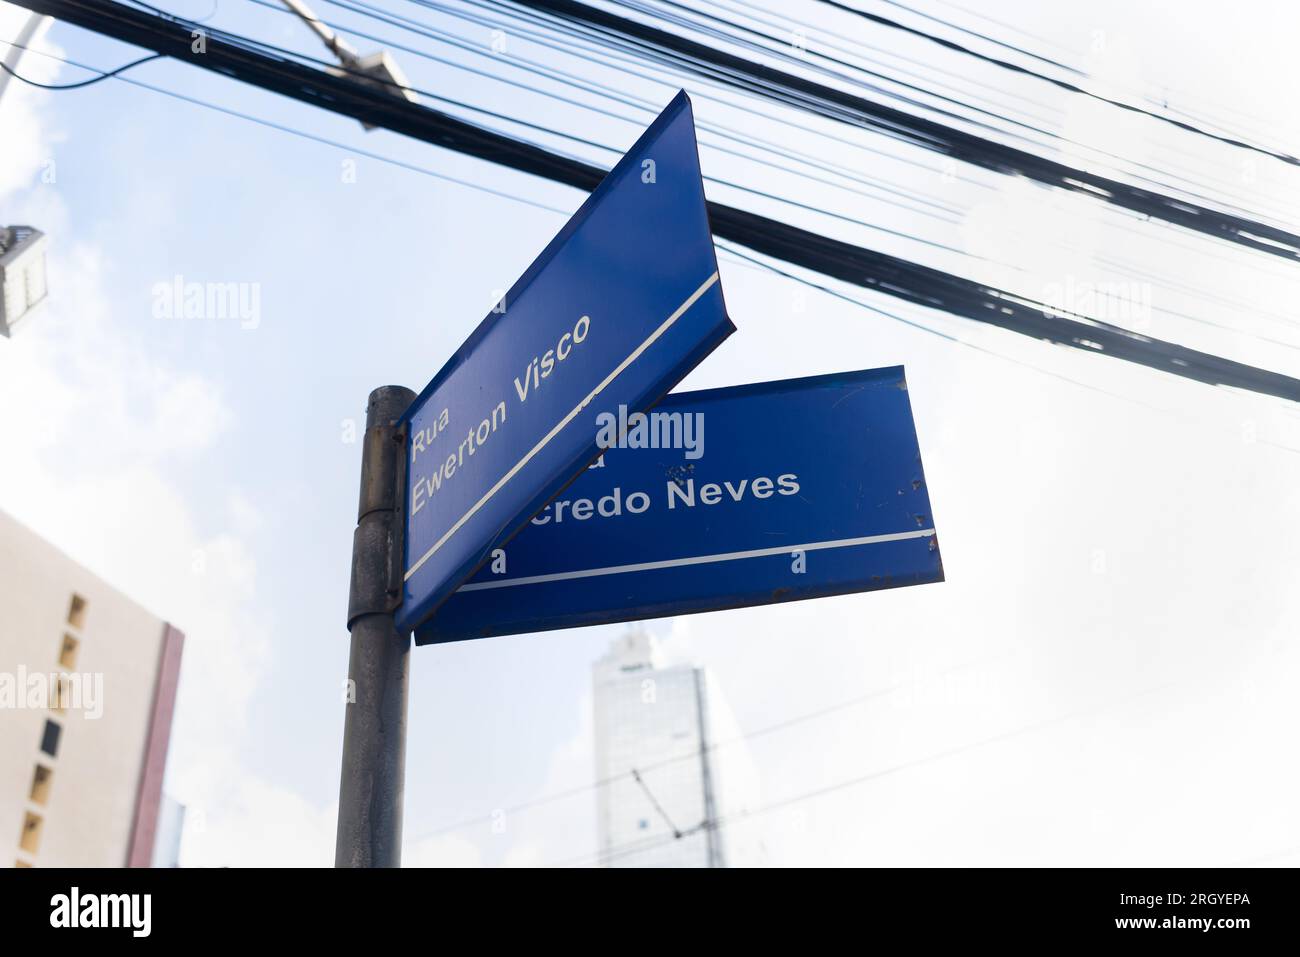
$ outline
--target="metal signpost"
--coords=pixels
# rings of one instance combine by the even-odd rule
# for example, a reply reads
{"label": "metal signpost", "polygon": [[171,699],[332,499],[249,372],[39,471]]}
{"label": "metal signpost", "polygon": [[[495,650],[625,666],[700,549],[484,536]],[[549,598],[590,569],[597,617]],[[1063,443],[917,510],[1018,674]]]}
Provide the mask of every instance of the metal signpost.
{"label": "metal signpost", "polygon": [[398,596],[400,531],[403,515],[401,496],[405,437],[397,422],[415,396],[411,390],[394,385],[374,389],[367,405],[357,525],[354,536],[348,611],[350,654],[336,846],[336,867],[391,867],[400,863],[409,633],[396,630],[393,615]]}
{"label": "metal signpost", "polygon": [[394,386],[374,391],[368,411],[360,512],[354,543],[349,613],[351,650],[336,854],[338,866],[396,866],[400,859],[407,651],[410,632],[599,453],[595,420],[600,410],[645,411],[735,330],[726,314],[702,185],[691,106],[684,91],[661,114],[418,397]]}
{"label": "metal signpost", "polygon": [[506,547],[502,559],[482,568],[415,632],[417,645],[756,605],[940,581],[944,575],[902,367],[669,395],[645,417],[618,423],[619,443],[543,509]]}

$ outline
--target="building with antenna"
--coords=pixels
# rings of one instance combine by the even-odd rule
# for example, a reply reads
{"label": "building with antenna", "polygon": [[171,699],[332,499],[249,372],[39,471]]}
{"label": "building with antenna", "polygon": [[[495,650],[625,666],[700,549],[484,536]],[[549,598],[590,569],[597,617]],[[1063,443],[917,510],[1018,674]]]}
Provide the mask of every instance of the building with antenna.
{"label": "building with antenna", "polygon": [[720,830],[716,829],[718,781],[712,742],[708,683],[705,669],[689,663],[668,664],[650,633],[637,628],[618,640],[593,667],[596,779],[602,783],[597,792],[599,864],[612,867],[723,867],[727,862]]}

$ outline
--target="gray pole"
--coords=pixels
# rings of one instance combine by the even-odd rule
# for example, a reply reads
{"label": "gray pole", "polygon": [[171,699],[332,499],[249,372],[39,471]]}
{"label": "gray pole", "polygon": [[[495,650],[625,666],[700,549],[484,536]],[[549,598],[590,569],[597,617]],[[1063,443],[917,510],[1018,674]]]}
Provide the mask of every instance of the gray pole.
{"label": "gray pole", "polygon": [[385,386],[374,390],[369,397],[363,448],[358,519],[354,535],[348,615],[350,638],[349,680],[351,693],[346,706],[336,848],[336,867],[400,867],[406,717],[410,636],[395,632],[393,615],[401,596],[405,434],[394,425],[416,396],[405,387]]}

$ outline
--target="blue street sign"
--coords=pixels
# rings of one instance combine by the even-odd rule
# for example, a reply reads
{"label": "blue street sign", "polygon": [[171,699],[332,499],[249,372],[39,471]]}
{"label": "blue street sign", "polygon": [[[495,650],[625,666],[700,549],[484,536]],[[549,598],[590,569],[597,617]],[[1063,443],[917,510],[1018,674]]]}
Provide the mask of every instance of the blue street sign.
{"label": "blue street sign", "polygon": [[704,198],[690,101],[680,92],[414,402],[403,420],[409,427],[403,601],[395,617],[399,631],[413,628],[598,454],[594,417],[596,408],[648,409],[735,329],[726,315]]}
{"label": "blue street sign", "polygon": [[670,395],[643,417],[607,415],[610,433],[601,437],[609,450],[549,504],[415,632],[420,644],[623,621],[812,598],[944,580],[943,570],[902,367],[882,369]]}

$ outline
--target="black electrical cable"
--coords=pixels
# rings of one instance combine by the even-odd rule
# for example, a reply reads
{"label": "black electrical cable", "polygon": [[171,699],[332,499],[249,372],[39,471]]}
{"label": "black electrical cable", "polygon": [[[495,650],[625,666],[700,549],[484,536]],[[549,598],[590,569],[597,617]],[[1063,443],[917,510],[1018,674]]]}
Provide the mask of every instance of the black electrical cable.
{"label": "black electrical cable", "polygon": [[[371,7],[362,0],[356,0],[352,3],[346,3],[339,0],[325,0],[335,6],[427,38],[441,40],[470,53],[487,58],[498,59],[495,55],[462,40],[457,36],[436,30],[420,22],[389,11],[381,10]],[[536,69],[542,65],[517,55],[513,55],[500,61],[502,65],[541,75],[561,83],[589,92],[599,91],[619,102],[644,109],[653,117],[658,110],[640,106],[644,101],[632,102],[609,87],[587,81],[578,81],[573,74],[562,71],[544,70]],[[580,28],[576,25],[546,20],[526,10],[520,10],[495,3],[491,8],[515,17],[527,17],[529,23],[547,23],[553,28],[565,33],[572,39],[580,39],[590,42],[591,38],[579,32]],[[859,143],[854,143],[832,135],[823,130],[816,130],[798,123],[792,123],[796,128],[852,146],[892,160],[923,168],[931,168],[913,159],[905,159]],[[480,25],[495,26],[495,22],[476,17],[456,8],[424,0],[411,0],[418,5],[443,12],[450,16]],[[739,104],[716,97],[710,97],[706,97],[726,106],[733,107],[761,118],[775,120],[790,125],[791,121],[788,117],[779,119],[757,110],[750,106]],[[569,55],[577,55],[573,49],[557,45],[543,37],[513,25],[513,30],[543,45]],[[936,205],[926,199],[909,193],[906,189],[896,189],[876,183],[871,185],[875,188],[897,195],[905,196],[913,201],[929,205]],[[461,64],[451,64],[458,68],[467,70],[513,86],[520,87],[536,93],[537,89],[491,74],[487,74]],[[947,221],[943,217],[885,198],[883,202],[943,221]],[[762,148],[770,148],[778,152],[782,152],[779,147],[773,147],[762,141],[755,143],[743,137],[732,135],[727,138]],[[701,130],[724,131],[721,135],[733,134],[737,131],[719,124],[701,123]],[[639,71],[624,69],[624,73],[653,82],[661,82]],[[588,104],[578,104],[563,97],[556,98],[607,115],[607,111],[601,110]],[[752,160],[779,169],[787,169],[777,164],[753,157],[745,156],[741,158]],[[484,0],[466,0],[471,6],[486,7]],[[714,145],[713,148],[736,155],[742,155],[733,150]],[[607,49],[604,54],[620,60],[623,58]],[[807,161],[806,157],[796,152],[791,154],[783,152],[783,155],[790,155]],[[1180,191],[1199,199],[1203,197],[1180,188]],[[975,187],[991,188],[986,184],[972,182]],[[423,51],[413,50],[417,55],[430,56]],[[1134,231],[1128,225],[1121,227],[1128,231]],[[670,86],[674,89],[680,82],[673,82]],[[250,0],[256,3],[264,3],[266,0]],[[347,29],[336,24],[329,24],[340,29]],[[396,49],[411,49],[396,45]],[[441,62],[448,62],[436,57],[432,58]],[[814,164],[821,168],[826,168],[824,164]],[[818,177],[811,177],[822,182],[826,181]],[[1138,179],[1147,179],[1139,174]],[[858,183],[865,181],[855,178]],[[358,36],[367,36],[358,32]]]}
{"label": "black electrical cable", "polygon": [[[955,216],[959,211],[879,176],[868,178],[845,167],[742,133],[734,128],[715,122],[702,122],[697,125],[701,131],[752,147],[765,150],[851,180],[864,186]],[[657,115],[659,107],[642,98],[625,96],[619,91],[591,80],[583,80],[566,71],[546,68],[527,57],[513,56],[499,61],[501,65],[537,75],[586,92],[596,93],[644,112],[650,117]],[[355,5],[334,0],[324,0],[336,6],[426,38],[438,40],[475,55],[496,59],[494,55],[465,42],[455,35],[442,32],[413,19],[369,8],[362,2]],[[704,94],[700,96],[764,119],[771,120],[835,140],[863,151],[926,169],[930,167],[795,123],[777,118],[749,106]],[[471,67],[453,63],[451,65],[533,93],[543,91],[494,74],[486,74]],[[945,222],[952,222],[934,213],[883,197],[882,202]],[[612,115],[627,122],[635,122],[588,104],[583,104],[561,96],[546,93],[554,98],[603,115]],[[521,35],[528,35],[541,45],[573,56],[575,51],[520,29]],[[488,22],[437,4],[419,4],[480,24]],[[623,70],[631,76],[666,86],[675,91],[681,85],[656,79],[634,70]],[[770,166],[770,162],[708,142],[711,148]],[[604,50],[605,55],[617,58],[617,54]],[[415,55],[432,56],[415,49]],[[249,0],[260,4],[265,0]]]}
{"label": "black electrical cable", "polygon": [[[967,28],[911,7],[906,7],[894,0],[881,0],[881,2],[905,10],[914,15],[940,24],[949,28],[1046,64],[1083,78],[1087,75],[1082,71],[1063,62],[1049,58],[1022,47],[1011,44],[999,38]],[[1024,34],[1023,30],[981,14],[975,15],[1010,30]],[[1042,39],[1030,36],[1033,39]]]}
{"label": "black electrical cable", "polygon": [[[581,59],[618,69],[601,57],[625,63],[634,62],[608,45],[598,53],[586,44],[600,43],[579,25],[553,21],[534,13],[505,5],[499,0],[464,0],[468,5],[502,13],[534,25],[548,25],[552,31],[562,34],[579,47],[559,45],[538,34],[514,24],[510,25],[511,30],[544,46]],[[938,173],[938,170],[914,157],[908,158],[838,136],[825,129],[819,129],[799,123],[789,116],[778,117],[758,109],[752,104],[739,103],[695,90],[694,95],[766,120],[771,120],[889,160]],[[681,82],[670,67],[661,65],[649,57],[638,62],[641,69],[622,69],[625,74],[640,79],[663,84],[672,89],[680,88]],[[456,8],[427,0],[411,0],[418,5],[445,13],[450,16],[483,26],[496,27],[501,21],[491,21],[468,14]],[[401,22],[394,25],[420,35],[440,38],[450,36],[424,27],[419,22],[394,14]],[[1132,220],[1119,226],[1125,231],[1136,234],[1139,223],[1150,223],[1149,217],[1140,218],[1128,210],[1119,210],[1133,216]],[[701,77],[698,81],[710,87],[743,96],[744,94],[730,89],[706,77]],[[1167,237],[1166,244],[1195,253],[1196,248]],[[993,185],[974,180],[964,180],[969,186],[985,189],[993,189]],[[1256,215],[1220,201],[1220,205],[1245,215]],[[647,69],[666,75],[670,79],[664,80],[641,72]],[[329,3],[350,9],[350,5],[336,0],[324,0]],[[501,62],[513,66],[517,56]],[[1176,187],[1186,195],[1197,195],[1181,187]],[[1135,179],[1149,181],[1148,177],[1137,174]],[[1174,173],[1172,178],[1191,182]],[[1254,268],[1263,269],[1264,263],[1256,263]],[[489,55],[476,49],[472,51],[484,56]],[[360,5],[367,6],[362,0],[353,0]],[[729,129],[718,125],[717,129]]]}
{"label": "black electrical cable", "polygon": [[[710,201],[707,206],[714,235],[766,255],[907,301],[1039,339],[1140,364],[1203,383],[1232,386],[1300,402],[1300,379],[1134,332],[1104,321],[1064,316],[1035,299],[779,221],[755,212]],[[191,25],[173,18],[152,15],[109,0],[22,0],[26,6],[208,70],[440,146],[591,192],[605,177],[604,169],[385,93],[348,78],[262,53],[246,42],[229,42],[213,34],[202,54],[192,50]]]}
{"label": "black electrical cable", "polygon": [[[1005,44],[987,35],[893,0],[880,0],[890,5],[949,28],[1005,47],[1026,56],[1057,67],[1083,79],[1088,79],[1090,75],[1086,71],[1059,61],[1041,56],[1026,49]],[[957,4],[940,0],[946,6],[1032,40],[1042,45],[1054,47],[1071,56],[1078,56],[1080,51],[1067,48],[1058,42],[1039,34],[1028,31],[1013,23],[990,16],[986,13]],[[1137,89],[1131,90],[1150,105],[1186,115],[1190,118],[1216,123],[1225,128],[1231,124],[1207,113],[1198,116],[1186,109],[1176,107],[1165,100],[1155,98]],[[1256,115],[1221,101],[1205,100],[1205,107],[1211,110],[1224,110],[1253,125],[1267,122]],[[741,0],[752,4],[751,0]]]}
{"label": "black electrical cable", "polygon": [[4,69],[13,78],[31,86],[47,90],[71,90],[87,87],[103,80],[115,77],[132,68],[151,61],[163,58],[163,54],[153,54],[133,61],[115,69],[83,81],[66,84],[44,84],[22,76],[16,72],[4,62],[0,60],[0,69]]}
{"label": "black electrical cable", "polygon": [[575,0],[509,0],[513,4],[547,14],[559,20],[586,24],[607,36],[630,41],[640,48],[659,52],[693,73],[714,76],[740,89],[780,99],[792,105],[841,122],[871,128],[941,154],[1006,175],[1021,175],[1062,190],[1085,194],[1097,200],[1292,261],[1300,261],[1300,234],[1202,205],[1184,201],[1036,155],[845,91],[710,47],[702,43]]}
{"label": "black electrical cable", "polygon": [[[597,57],[597,48],[606,59],[594,61],[616,70],[609,60],[639,66],[673,78],[661,81],[638,71],[623,68],[622,72],[636,78],[661,84],[675,90],[682,86],[672,67],[654,58],[635,59],[614,49],[611,45],[583,30],[580,25],[560,23],[529,11],[495,4],[488,0],[464,0],[468,5],[507,14],[530,24],[549,27],[552,31],[573,40],[589,44],[575,49],[549,41],[539,34],[522,29],[516,25],[511,28],[544,46],[572,56]],[[842,137],[825,130],[795,122],[790,116],[777,116],[759,109],[755,103],[744,102],[745,94],[707,77],[701,77],[700,82],[708,88],[742,97],[741,102],[693,90],[692,96],[711,101],[746,114],[818,136],[891,161],[937,173],[941,172],[939,167]],[[417,5],[482,25],[489,21],[468,15],[449,6],[424,0],[411,0]],[[427,30],[418,27],[402,27],[428,36]],[[408,23],[415,24],[419,22],[393,14]],[[344,6],[337,0],[324,0],[335,5]],[[983,188],[991,188],[984,184],[972,183]]]}
{"label": "black electrical cable", "polygon": [[1080,709],[906,761],[807,790],[754,807],[708,819],[668,835],[657,835],[632,841],[591,854],[584,854],[550,866],[569,866],[607,863],[625,856],[631,856],[676,842],[707,829],[717,829],[844,790],[861,786],[902,772],[1037,732],[1084,717],[1090,717],[1174,687],[1174,682],[1165,682],[1090,708]]}
{"label": "black electrical cable", "polygon": [[[1136,182],[1150,184],[1158,190],[1171,189],[1170,181],[1179,181],[1199,188],[1191,189],[1183,185],[1171,186],[1184,196],[1200,201],[1214,203],[1217,207],[1246,216],[1258,218],[1261,214],[1247,209],[1245,205],[1252,201],[1220,189],[1217,198],[1211,199],[1198,190],[1202,186],[1190,176],[1176,172],[1169,166],[1156,167],[1150,164],[1125,158],[1082,142],[1066,139],[1069,145],[1082,148],[1107,160],[1118,161],[1132,168],[1128,173]],[[463,0],[473,6],[481,6],[519,17],[531,15],[529,22],[548,22],[553,30],[575,37],[591,40],[600,36],[607,47],[636,49],[643,60],[681,70],[680,63],[659,54],[643,45],[639,47],[625,40],[585,29],[583,24],[555,20],[529,10],[510,6],[508,0]],[[463,16],[451,8],[424,0],[411,0],[414,4],[444,11],[453,16]],[[1291,220],[1285,216],[1263,214],[1273,225],[1285,227]],[[704,73],[696,73],[703,82],[722,85],[723,81]],[[892,133],[886,130],[877,130],[887,137],[894,137]],[[1158,179],[1146,173],[1163,175],[1164,179]],[[1187,158],[1185,153],[1174,151],[1179,156]],[[1276,197],[1266,197],[1275,203]],[[1229,197],[1233,202],[1226,201],[1223,197]],[[797,103],[794,108],[804,108]],[[716,7],[718,0],[711,0]],[[900,138],[899,142],[909,142]]]}
{"label": "black electrical cable", "polygon": [[[952,89],[949,85],[938,83],[934,77],[940,75],[957,78],[965,95],[971,95],[971,86],[989,89],[1010,95],[1014,101],[1053,112],[1059,125],[1065,122],[1065,111],[1060,104],[1048,104],[1022,93],[1012,94],[1007,86],[991,86],[968,74],[958,74],[932,62],[922,63],[895,50],[872,45],[859,37],[850,38],[821,26],[810,28],[810,34],[833,37],[854,45],[850,48],[821,39],[814,43],[809,39],[809,53],[817,56],[824,47],[874,63],[863,51],[867,51],[917,66],[924,65],[931,74],[927,78],[895,65],[890,65],[890,70],[929,83],[937,88]],[[787,29],[780,24],[758,15],[755,11],[773,13],[766,8],[750,3],[736,7],[726,0],[708,0],[710,6],[723,10],[729,17],[721,22],[732,23],[734,17],[740,16],[771,28]],[[1245,212],[1244,203],[1267,203],[1280,213],[1281,208],[1276,195],[1261,193],[1250,198],[1223,190],[1223,183],[1216,183],[1217,196],[1234,198],[1235,205],[1228,207]],[[999,104],[1004,108],[1014,109],[1041,124],[1054,121],[1020,105]],[[1197,182],[1188,175],[1180,175],[1172,164],[1166,163],[1160,168],[1170,179],[1190,183]],[[1193,155],[1174,146],[1163,146],[1164,150],[1184,161],[1193,159]],[[1157,104],[1168,113],[1180,113],[1197,122],[1206,122],[1206,118],[1199,118],[1166,104]],[[1289,222],[1290,216],[1272,216],[1273,222],[1280,224]],[[1210,119],[1210,123],[1226,129],[1230,126],[1223,121]],[[1130,160],[1135,169],[1151,168],[1146,164]],[[993,102],[989,96],[979,97],[986,102]],[[1089,144],[1076,144],[1092,150]],[[466,2],[482,2],[482,0],[466,0]],[[1181,172],[1188,173],[1184,165]],[[885,64],[875,63],[883,68]]]}
{"label": "black electrical cable", "polygon": [[1300,166],[1300,159],[1289,154],[1209,131],[1165,115],[1093,92],[1074,83],[1047,75],[1018,64],[985,54],[950,40],[904,24],[899,21],[860,9],[836,0],[817,0],[825,5],[854,15],[876,24],[921,38],[945,48],[977,59],[1003,69],[1044,81],[1068,92],[1088,97],[1126,111],[1130,111],[1236,148],[1252,151],[1294,166]]}
{"label": "black electrical cable", "polygon": [[[892,194],[949,214],[946,218],[934,212],[874,195],[776,163],[761,156],[746,154],[726,146],[709,143],[710,148],[861,196],[872,198],[952,225],[956,224],[956,209],[881,184],[810,157],[728,131],[714,135],[758,149],[765,149],[887,194]],[[423,50],[359,31],[335,22],[318,18],[325,25],[377,43],[523,90],[545,96],[635,126],[643,126],[644,122],[600,107],[555,94],[438,56]],[[616,149],[543,126],[443,97],[433,97],[468,110],[529,128],[549,133],[617,154]],[[570,75],[566,79],[527,68],[533,62],[515,57],[509,65],[545,76],[586,91],[618,96],[617,92],[593,83],[582,83]],[[624,98],[620,101],[653,117],[658,112],[645,101]],[[335,4],[353,12],[399,27],[403,25],[346,4]],[[273,11],[292,15],[288,10],[263,0],[248,0]],[[490,54],[459,44],[452,44],[469,52],[485,56]],[[710,124],[701,124],[701,128],[710,132],[725,128]],[[720,185],[737,185],[718,180]],[[412,32],[420,32],[411,27],[404,27]],[[424,95],[424,91],[412,89]]]}
{"label": "black electrical cable", "polygon": [[161,87],[120,75],[120,71],[105,72],[81,62],[30,48],[11,40],[0,39],[0,43],[26,50],[76,68],[97,73],[99,78],[113,78],[129,85],[264,127],[359,156],[483,193],[510,200],[544,211],[564,216],[571,215],[572,211],[538,202],[523,196],[455,177],[421,166],[324,137],[299,129]]}
{"label": "black electrical cable", "polygon": [[[781,202],[792,204],[813,212],[822,214],[854,224],[859,225],[902,238],[912,239],[925,245],[966,256],[971,255],[962,250],[909,234],[901,234],[897,231],[884,228],[874,223],[865,223],[854,218],[812,207],[781,197],[746,187],[715,177],[705,176],[706,180],[722,185],[734,187],[748,193]],[[396,27],[403,27],[411,32],[435,38],[451,41],[459,48],[484,56],[491,56],[486,52],[463,43],[454,43],[459,38],[430,29],[420,29],[415,26],[406,26],[402,21],[415,22],[396,14],[392,14],[397,20],[391,19],[387,11],[380,11],[373,8],[365,9],[368,5],[361,0],[354,0],[350,3],[343,0],[325,0],[333,5],[341,8]],[[1155,311],[1229,332],[1241,331],[1194,315],[1158,306]],[[354,34],[377,42],[390,44],[396,49],[401,49],[423,56],[431,56],[423,51],[395,44],[388,40],[352,30]],[[1269,343],[1287,348],[1300,348],[1298,345],[1261,334],[1242,333]],[[790,172],[793,170],[754,157],[748,156],[726,148],[714,146],[724,152]],[[414,0],[417,4],[450,12],[455,12],[450,8],[423,0]],[[508,62],[513,66],[530,63],[536,66],[535,62],[513,55]],[[335,22],[322,21],[334,29],[343,30],[351,29]],[[249,1],[273,9],[278,9],[265,0],[251,0]],[[563,101],[589,109],[596,108],[560,97]],[[460,68],[460,64],[454,64],[437,57],[432,58]],[[597,110],[606,115],[613,115],[617,118],[626,120],[627,118],[608,113],[608,111]],[[633,106],[637,105],[624,98],[619,101]],[[532,87],[524,87],[531,92],[541,92]],[[512,81],[501,80],[515,86],[522,86]],[[572,83],[580,88],[587,89],[582,83]],[[817,181],[827,182],[816,177],[811,177]],[[911,210],[924,215],[924,211]],[[605,86],[598,89],[609,90]],[[572,80],[572,74],[566,76]],[[501,79],[492,75],[492,79]],[[547,77],[551,75],[548,70]]]}

